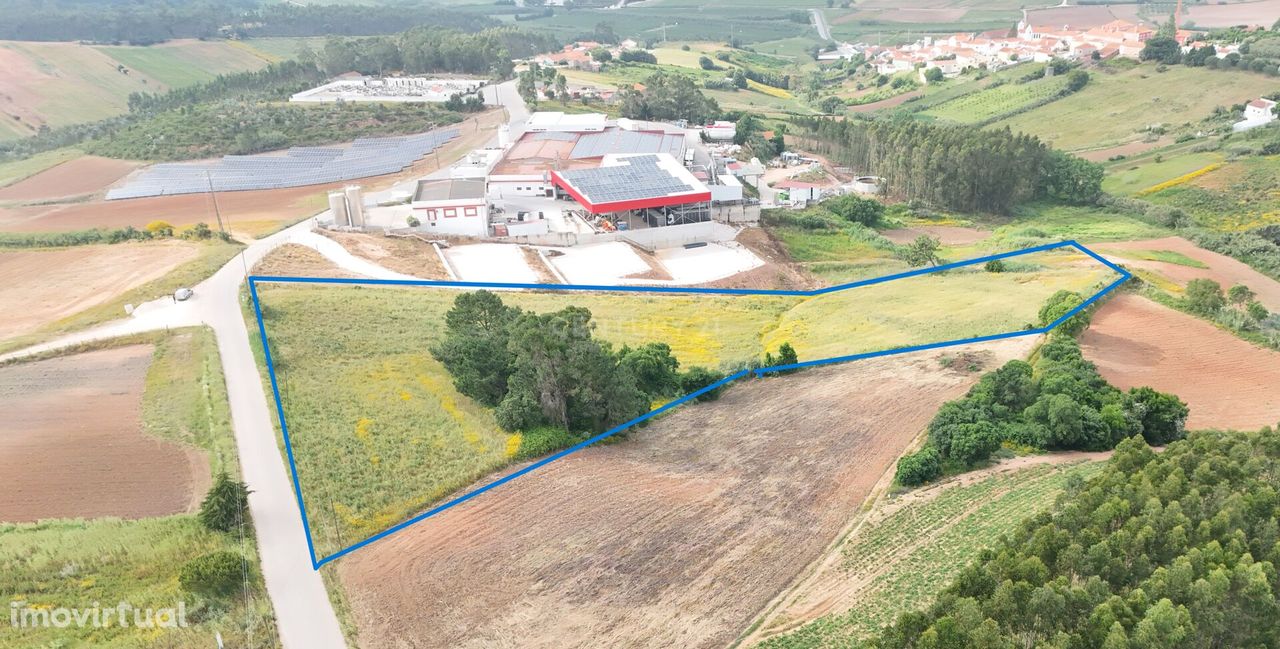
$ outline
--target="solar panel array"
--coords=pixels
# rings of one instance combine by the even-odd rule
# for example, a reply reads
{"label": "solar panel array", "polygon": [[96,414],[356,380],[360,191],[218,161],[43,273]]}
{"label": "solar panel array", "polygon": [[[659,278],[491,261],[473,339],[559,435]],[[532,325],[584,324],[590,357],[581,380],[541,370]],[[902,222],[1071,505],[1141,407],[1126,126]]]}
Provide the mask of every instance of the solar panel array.
{"label": "solar panel array", "polygon": [[648,155],[626,158],[629,164],[560,172],[560,176],[572,185],[591,203],[596,205],[615,202],[648,199],[693,192],[694,188],[659,166],[657,156]]}
{"label": "solar panel array", "polygon": [[157,164],[143,171],[124,186],[108,191],[106,198],[111,200],[207,192],[275,189],[338,182],[398,172],[459,135],[457,128],[409,136],[356,139],[348,148],[297,147],[289,149],[284,155],[262,155],[226,156],[217,162],[200,164],[178,163]]}

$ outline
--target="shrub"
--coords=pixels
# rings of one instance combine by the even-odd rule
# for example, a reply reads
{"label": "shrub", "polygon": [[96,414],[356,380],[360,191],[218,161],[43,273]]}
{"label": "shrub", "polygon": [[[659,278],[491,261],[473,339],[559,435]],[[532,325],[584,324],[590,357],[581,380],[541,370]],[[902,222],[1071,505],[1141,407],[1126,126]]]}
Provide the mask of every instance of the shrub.
{"label": "shrub", "polygon": [[1003,260],[991,260],[984,264],[984,271],[991,273],[1001,273],[1007,271],[1007,266]]}
{"label": "shrub", "polygon": [[847,221],[858,223],[870,227],[876,226],[884,215],[885,207],[882,202],[872,199],[867,199],[851,194],[847,194],[824,201],[819,205],[833,214]]}
{"label": "shrub", "polygon": [[1202,278],[1197,278],[1188,282],[1184,298],[1187,308],[1196,313],[1207,316],[1212,316],[1222,309],[1226,303],[1221,287],[1216,281]]}
{"label": "shrub", "polygon": [[583,441],[581,437],[577,436],[562,428],[547,426],[538,426],[522,432],[520,445],[515,459],[520,460],[530,459],[543,456],[569,447]]}
{"label": "shrub", "polygon": [[[1048,326],[1084,302],[1084,298],[1078,293],[1066,290],[1059,290],[1050,296],[1039,312],[1040,326],[1044,327]],[[1087,327],[1089,322],[1089,317],[1085,311],[1082,311],[1058,325],[1056,332],[1069,336],[1076,336]]]}
{"label": "shrub", "polygon": [[144,229],[147,232],[155,236],[172,236],[174,231],[174,226],[164,220],[156,220],[147,224]]}
{"label": "shrub", "polygon": [[[698,366],[694,366],[681,375],[680,380],[681,391],[686,395],[699,391],[725,378],[723,374],[714,370]],[[713,401],[719,399],[723,390],[722,386],[699,395],[695,400],[700,401]]]}
{"label": "shrub", "polygon": [[900,484],[906,486],[916,486],[935,479],[941,475],[941,457],[937,450],[931,446],[926,446],[919,451],[903,456],[898,460],[895,480]]}
{"label": "shrub", "polygon": [[411,215],[406,218],[406,223],[408,227],[413,228],[418,228],[421,224],[420,220],[415,216]]}
{"label": "shrub", "polygon": [[665,343],[648,343],[638,348],[623,347],[619,354],[620,364],[634,376],[637,385],[649,398],[673,396],[680,388],[680,379],[678,373],[679,362],[672,354],[670,346]]}
{"label": "shrub", "polygon": [[249,491],[245,483],[234,480],[224,471],[219,473],[202,503],[199,513],[199,520],[207,529],[225,532],[237,528],[248,521],[248,497]]}
{"label": "shrub", "polygon": [[244,559],[239,553],[228,551],[220,551],[200,556],[189,561],[182,566],[179,573],[179,584],[186,591],[213,598],[224,598],[234,593],[244,584],[244,572],[246,568]]}

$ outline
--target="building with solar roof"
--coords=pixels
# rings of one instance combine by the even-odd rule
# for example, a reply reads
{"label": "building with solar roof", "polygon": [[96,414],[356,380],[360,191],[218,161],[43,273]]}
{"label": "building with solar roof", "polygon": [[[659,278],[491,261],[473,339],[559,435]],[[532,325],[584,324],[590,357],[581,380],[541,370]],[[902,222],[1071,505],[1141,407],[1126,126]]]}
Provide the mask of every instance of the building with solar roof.
{"label": "building with solar roof", "polygon": [[707,222],[711,220],[711,191],[672,155],[665,153],[605,155],[598,167],[550,172],[552,184],[577,202],[586,212],[619,229],[626,230]]}
{"label": "building with solar roof", "polygon": [[550,173],[599,168],[608,155],[668,154],[679,160],[684,159],[689,140],[685,130],[662,124],[647,123],[624,119],[608,122],[603,114],[566,116],[560,113],[534,113],[530,118],[523,135],[507,147],[503,156],[490,172],[488,189],[490,200],[518,197],[555,197],[555,188]]}

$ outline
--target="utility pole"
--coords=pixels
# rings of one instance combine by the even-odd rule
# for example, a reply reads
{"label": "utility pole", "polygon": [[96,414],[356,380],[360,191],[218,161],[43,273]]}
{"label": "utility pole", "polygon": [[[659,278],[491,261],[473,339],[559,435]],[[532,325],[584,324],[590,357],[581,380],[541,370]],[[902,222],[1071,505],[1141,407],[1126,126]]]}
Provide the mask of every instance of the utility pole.
{"label": "utility pole", "polygon": [[205,172],[210,194],[215,212],[215,216],[218,224],[219,231],[225,234],[226,233],[221,216],[214,189],[210,171],[206,170]]}

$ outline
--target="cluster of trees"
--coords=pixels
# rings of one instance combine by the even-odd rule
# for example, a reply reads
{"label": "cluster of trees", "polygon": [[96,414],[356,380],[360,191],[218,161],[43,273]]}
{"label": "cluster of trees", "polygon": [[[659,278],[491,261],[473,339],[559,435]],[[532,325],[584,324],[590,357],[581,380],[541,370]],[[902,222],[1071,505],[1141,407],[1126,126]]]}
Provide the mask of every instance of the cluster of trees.
{"label": "cluster of trees", "polygon": [[684,75],[658,72],[643,81],[644,90],[629,88],[620,93],[620,112],[623,117],[645,120],[674,120],[683,119],[693,123],[703,123],[717,118],[721,114],[717,101],[704,95],[694,80]]}
{"label": "cluster of trees", "polygon": [[1200,278],[1188,282],[1184,296],[1179,300],[1171,298],[1157,298],[1164,302],[1174,301],[1177,307],[1215,322],[1249,340],[1280,349],[1280,315],[1274,315],[1257,299],[1254,291],[1242,284],[1233,285],[1226,292],[1216,281]]}
{"label": "cluster of trees", "polygon": [[1091,203],[1101,194],[1102,169],[1098,165],[1052,150],[1033,136],[1012,133],[1009,129],[987,130],[958,125],[931,124],[909,119],[840,120],[813,118],[795,120],[810,132],[813,147],[851,167],[884,177],[884,192],[895,199],[920,201],[950,211],[1008,214],[1021,203],[1044,197],[1075,203]]}
{"label": "cluster of trees", "polygon": [[1280,75],[1280,41],[1275,32],[1264,31],[1257,33],[1242,32],[1212,35],[1215,40],[1240,42],[1239,51],[1228,54],[1221,59],[1217,58],[1215,46],[1209,44],[1183,52],[1180,45],[1167,31],[1148,40],[1140,54],[1140,58],[1145,61],[1153,61],[1167,65],[1182,64],[1194,67],[1204,66],[1214,69],[1233,69],[1263,73],[1273,76]]}
{"label": "cluster of trees", "polygon": [[[610,344],[595,338],[591,313],[583,307],[569,307],[553,313],[533,313],[505,305],[497,295],[486,291],[460,294],[446,315],[444,339],[430,353],[448,369],[457,391],[493,409],[500,427],[514,431],[550,426],[578,433],[598,433],[644,414],[654,400],[695,392],[724,378],[718,372],[696,367],[682,373],[668,345],[659,342],[614,351]],[[701,397],[716,398],[713,390]]]}
{"label": "cluster of trees", "polygon": [[[1082,353],[1073,336],[1088,324],[1085,315],[1078,314],[1060,326],[1039,351],[1034,365],[1017,359],[983,376],[964,398],[944,404],[930,424],[925,448],[900,460],[897,469],[897,480],[904,485],[920,484],[939,477],[946,469],[962,470],[989,458],[1005,442],[1042,449],[1059,450],[1107,450],[1131,436],[1141,435],[1151,445],[1162,445],[1183,438],[1188,408],[1178,397],[1141,386],[1123,393],[1106,382]],[[1062,290],[1048,301],[1040,313],[1042,325],[1052,323],[1083,301],[1079,295]]]}
{"label": "cluster of trees", "polygon": [[[246,576],[253,568],[240,553],[232,551],[218,551],[193,558],[181,567],[179,573],[179,584],[186,591],[214,599],[227,598],[243,588],[246,582]],[[249,491],[246,484],[233,479],[224,471],[219,473],[201,505],[197,518],[204,528],[213,532],[227,534],[240,534],[250,526],[248,503]]]}
{"label": "cluster of trees", "polygon": [[938,648],[1011,649],[1015,647],[1134,649],[1280,646],[1280,578],[1276,577],[1280,558],[1280,501],[1274,476],[1280,473],[1280,432],[1267,428],[1255,433],[1207,431],[1195,433],[1156,454],[1138,437],[1122,441],[1102,472],[1088,482],[1071,482],[1054,511],[1036,514],[962,571],[926,611],[908,612],[863,646],[879,649]]}
{"label": "cluster of trees", "polygon": [[82,144],[86,152],[111,158],[157,160],[178,160],[214,157],[229,154],[249,154],[301,145],[315,145],[346,141],[358,136],[396,135],[422,132],[437,125],[455,123],[462,119],[459,115],[428,104],[346,104],[302,105],[261,102],[241,102],[230,100],[181,107],[138,119],[116,129],[111,136]]}
{"label": "cluster of trees", "polygon": [[299,59],[302,63],[314,62],[331,75],[354,71],[366,74],[384,74],[393,70],[407,73],[446,72],[489,75],[499,78],[509,77],[513,69],[512,59],[525,58],[557,47],[556,41],[549,35],[512,27],[500,27],[471,32],[430,27],[412,29],[395,35],[355,39],[336,37],[329,38],[318,53],[300,52]]}
{"label": "cluster of trees", "polygon": [[317,4],[269,3],[253,0],[11,0],[5,3],[4,21],[0,21],[0,39],[36,41],[86,41],[115,43],[150,44],[177,38],[192,38],[390,34],[418,25],[473,31],[497,25],[495,21],[479,13],[450,10],[423,2],[384,4]]}

